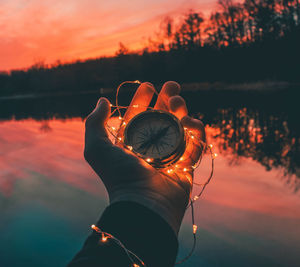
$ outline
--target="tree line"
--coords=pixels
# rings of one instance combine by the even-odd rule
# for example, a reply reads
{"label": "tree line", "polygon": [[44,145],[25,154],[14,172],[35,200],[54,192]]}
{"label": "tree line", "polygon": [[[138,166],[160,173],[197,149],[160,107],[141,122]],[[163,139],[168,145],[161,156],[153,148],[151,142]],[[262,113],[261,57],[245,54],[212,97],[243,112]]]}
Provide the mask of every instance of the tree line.
{"label": "tree line", "polygon": [[241,3],[236,3],[231,0],[218,0],[218,10],[211,13],[210,17],[206,21],[202,13],[191,11],[185,15],[183,19],[176,24],[173,18],[168,17],[162,22],[161,26],[163,33],[161,40],[157,44],[157,50],[174,49],[184,49],[191,50],[206,46],[220,48],[229,46],[234,47],[246,46],[253,43],[259,43],[270,40],[277,40],[296,30],[300,23],[300,7],[299,0],[245,0]]}
{"label": "tree line", "polygon": [[300,61],[300,7],[299,0],[246,0],[236,3],[231,0],[218,0],[218,9],[214,11],[206,19],[202,13],[191,10],[180,19],[167,17],[161,22],[160,31],[155,37],[149,38],[147,45],[140,51],[131,51],[122,42],[115,56],[68,63],[63,64],[59,62],[50,66],[39,63],[26,70],[14,70],[9,73],[0,72],[0,94],[5,95],[50,92],[96,90],[107,87],[114,88],[121,82],[125,80],[132,80],[151,81],[155,83],[160,83],[166,80],[175,80],[182,83],[195,82],[245,82],[261,80],[271,80],[300,81],[299,73]]}

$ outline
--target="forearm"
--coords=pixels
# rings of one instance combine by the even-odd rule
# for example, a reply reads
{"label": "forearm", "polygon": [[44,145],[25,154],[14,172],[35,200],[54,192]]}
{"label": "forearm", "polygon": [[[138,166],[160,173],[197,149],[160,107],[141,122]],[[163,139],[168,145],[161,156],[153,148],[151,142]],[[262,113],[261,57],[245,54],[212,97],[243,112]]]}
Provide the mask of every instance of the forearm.
{"label": "forearm", "polygon": [[[162,217],[149,209],[137,203],[121,201],[113,204],[106,208],[97,224],[100,229],[111,234],[120,240],[125,246],[125,247],[133,252],[144,261],[147,267],[174,266],[175,261],[177,254],[178,242],[173,230],[162,218]],[[131,262],[123,249],[119,246],[109,239],[103,243],[99,242],[100,236],[94,232],[87,239],[83,247],[74,258],[68,266],[71,267],[90,267],[103,266],[107,267],[111,266],[118,267],[132,266]]]}

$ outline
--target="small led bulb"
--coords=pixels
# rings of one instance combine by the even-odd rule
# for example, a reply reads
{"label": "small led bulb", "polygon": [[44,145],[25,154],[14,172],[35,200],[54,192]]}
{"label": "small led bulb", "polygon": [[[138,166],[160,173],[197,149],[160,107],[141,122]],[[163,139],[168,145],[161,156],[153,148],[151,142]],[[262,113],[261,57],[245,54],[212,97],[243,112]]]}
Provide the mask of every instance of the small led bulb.
{"label": "small led bulb", "polygon": [[102,240],[101,238],[102,242],[106,242],[108,238],[108,237],[103,234],[102,235]]}
{"label": "small led bulb", "polygon": [[127,147],[131,152],[133,149],[133,147],[131,146],[127,146]]}
{"label": "small led bulb", "polygon": [[215,159],[218,155],[219,154],[215,153],[213,155],[213,159]]}
{"label": "small led bulb", "polygon": [[185,172],[189,169],[186,168],[184,168],[183,171]]}
{"label": "small led bulb", "polygon": [[193,227],[193,234],[196,234],[197,230],[198,226],[197,228],[197,225],[194,224]]}
{"label": "small led bulb", "polygon": [[210,144],[207,146],[211,149],[214,147],[212,146],[214,145]]}
{"label": "small led bulb", "polygon": [[152,160],[151,158],[147,158],[146,160],[148,163],[153,161]]}

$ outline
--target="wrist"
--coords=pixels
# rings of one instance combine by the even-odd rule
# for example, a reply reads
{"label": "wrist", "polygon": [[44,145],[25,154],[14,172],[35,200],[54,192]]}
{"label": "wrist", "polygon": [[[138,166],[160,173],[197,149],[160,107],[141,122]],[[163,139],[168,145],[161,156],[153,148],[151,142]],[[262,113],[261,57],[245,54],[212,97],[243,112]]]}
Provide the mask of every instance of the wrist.
{"label": "wrist", "polygon": [[110,202],[111,205],[116,203],[129,201],[132,202],[137,203],[149,209],[153,212],[159,216],[170,226],[174,233],[177,238],[182,221],[187,203],[180,203],[180,205],[175,205],[171,201],[167,199],[163,196],[157,193],[153,192],[147,192],[139,193],[127,191],[122,190],[122,192],[113,192],[109,194]]}
{"label": "wrist", "polygon": [[148,267],[169,267],[174,266],[177,254],[178,246],[177,238],[174,232],[166,221],[162,219],[159,215],[148,208],[135,202],[127,201],[121,201],[109,205],[103,213],[97,225],[104,231],[113,235],[117,238],[124,244],[126,248],[132,251],[145,262]]}

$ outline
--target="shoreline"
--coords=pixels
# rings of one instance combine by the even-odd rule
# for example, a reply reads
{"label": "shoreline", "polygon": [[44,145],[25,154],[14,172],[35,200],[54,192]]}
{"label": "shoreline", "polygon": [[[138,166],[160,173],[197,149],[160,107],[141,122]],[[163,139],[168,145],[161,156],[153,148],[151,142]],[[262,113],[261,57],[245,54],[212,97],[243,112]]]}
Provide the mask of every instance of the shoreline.
{"label": "shoreline", "polygon": [[[257,82],[231,83],[225,82],[207,82],[183,83],[181,84],[182,92],[206,92],[210,91],[215,93],[217,92],[221,92],[223,93],[227,91],[245,92],[268,93],[276,91],[280,91],[295,88],[300,88],[300,83],[293,83],[282,81],[259,81]],[[34,93],[27,94],[0,96],[0,101],[3,100],[31,99],[34,98],[54,97],[65,96],[77,95],[94,94],[99,94],[103,95],[108,94],[113,94],[115,89],[111,88],[101,88],[97,90],[91,90],[75,92],[69,91],[60,92]],[[122,92],[126,92],[130,89],[124,88]],[[160,88],[163,84],[159,84],[155,87]]]}

